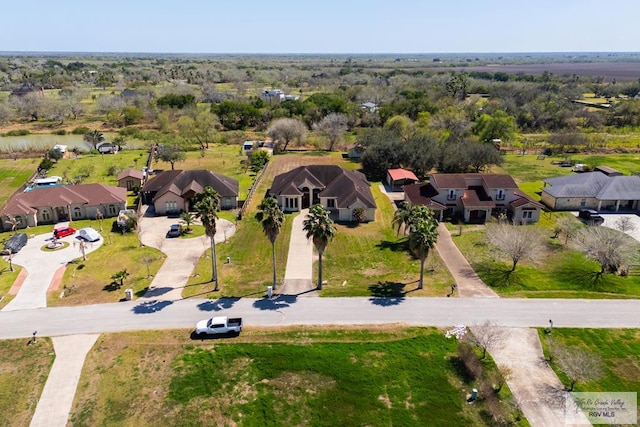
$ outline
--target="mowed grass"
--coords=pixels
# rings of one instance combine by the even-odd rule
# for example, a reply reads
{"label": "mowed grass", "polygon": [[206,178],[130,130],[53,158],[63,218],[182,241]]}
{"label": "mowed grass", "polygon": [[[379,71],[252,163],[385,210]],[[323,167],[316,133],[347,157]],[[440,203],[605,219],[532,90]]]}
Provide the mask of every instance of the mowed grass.
{"label": "mowed grass", "polygon": [[465,399],[471,386],[458,376],[455,363],[456,341],[446,339],[440,330],[390,325],[374,329],[324,327],[303,329],[287,328],[260,330],[247,329],[239,338],[201,341],[189,341],[186,331],[143,332],[124,334],[102,335],[87,358],[70,416],[70,423],[76,426],[103,425],[154,425],[160,423],[167,426],[201,425],[276,426],[291,425],[336,426],[377,426],[418,425],[445,426],[492,425],[482,418],[483,404],[467,405]]}
{"label": "mowed grass", "polygon": [[[10,272],[10,266],[8,260],[4,256],[0,258],[0,310],[9,303],[14,296],[7,295],[21,271],[23,268],[15,264],[13,266],[14,271]],[[2,233],[2,237],[8,237],[8,233]],[[4,243],[0,242],[0,244],[3,248]]]}
{"label": "mowed grass", "polygon": [[[103,239],[103,244],[96,250],[87,254],[87,259],[83,260],[78,246],[78,258],[68,263],[59,289],[48,294],[48,306],[66,306],[99,303],[117,302],[123,298],[125,289],[132,288],[136,296],[142,296],[150,284],[154,276],[164,260],[160,251],[147,246],[140,246],[136,233],[129,233],[123,234],[110,232],[112,219],[105,219],[104,224],[104,231],[100,233]],[[123,287],[119,288],[113,284],[111,276],[122,270],[127,270],[129,276],[124,280]],[[97,221],[75,221],[71,224],[78,229],[89,225],[99,231]],[[64,290],[64,298],[60,297]]]}
{"label": "mowed grass", "polygon": [[7,426],[26,426],[30,423],[54,359],[52,342],[47,338],[38,338],[35,343],[27,345],[28,339],[0,340],[0,425]]}
{"label": "mowed grass", "polygon": [[3,206],[6,202],[36,171],[40,161],[39,159],[19,159],[15,160],[5,159],[0,161],[0,206]]}
{"label": "mowed grass", "polygon": [[[550,336],[540,329],[539,333],[545,349],[545,355],[548,359],[550,355],[547,339],[551,339],[557,343],[561,343],[571,348],[579,348],[600,356],[603,363],[603,374],[602,378],[577,383],[574,391],[581,392],[638,392],[640,388],[640,329],[593,329],[555,328]],[[567,388],[571,385],[565,373],[552,362],[552,367]],[[640,408],[640,393],[637,403]]]}
{"label": "mowed grass", "polygon": [[[557,239],[548,239],[542,256],[534,262],[530,261],[521,261],[514,272],[511,272],[511,261],[487,243],[484,230],[466,232],[461,235],[452,234],[455,243],[484,282],[500,294],[507,297],[548,298],[637,298],[640,294],[640,276],[632,275],[625,277],[609,274],[599,275],[600,265],[586,258],[582,252],[565,247],[563,238]],[[541,228],[541,233],[551,236],[548,229]]]}

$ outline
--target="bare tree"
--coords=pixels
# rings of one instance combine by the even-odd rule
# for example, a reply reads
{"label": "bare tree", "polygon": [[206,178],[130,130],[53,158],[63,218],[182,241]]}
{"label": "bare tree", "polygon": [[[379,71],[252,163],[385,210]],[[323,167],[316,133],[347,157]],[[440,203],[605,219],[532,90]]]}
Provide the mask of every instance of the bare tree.
{"label": "bare tree", "polygon": [[198,144],[201,151],[209,148],[209,144],[214,142],[215,137],[217,133],[216,128],[219,123],[217,117],[212,113],[207,110],[200,112],[192,117],[190,116],[183,116],[178,121],[178,128],[182,135],[190,141]]}
{"label": "bare tree", "polygon": [[13,118],[13,113],[7,102],[4,102],[0,101],[0,124],[6,123],[10,122]]}
{"label": "bare tree", "polygon": [[282,119],[277,119],[272,122],[267,130],[267,134],[276,142],[277,146],[280,151],[286,151],[288,144],[292,141],[298,141],[298,143],[302,142],[307,136],[307,129],[305,124],[300,120],[288,118],[280,118]]}
{"label": "bare tree", "polygon": [[554,233],[556,238],[561,232],[564,236],[564,242],[565,246],[568,243],[569,239],[574,237],[578,228],[579,224],[577,220],[573,216],[563,215],[557,219],[556,223],[554,226]]}
{"label": "bare tree", "polygon": [[635,230],[635,225],[629,216],[625,216],[621,217],[616,220],[614,225],[616,229],[624,233],[630,232]]}
{"label": "bare tree", "polygon": [[482,359],[486,358],[486,352],[495,346],[501,344],[505,339],[505,334],[504,330],[496,326],[495,322],[485,321],[483,324],[470,327],[471,334],[468,334],[464,337],[472,344],[481,348],[483,352]]}
{"label": "bare tree", "polygon": [[15,234],[16,229],[18,224],[18,220],[12,215],[11,214],[7,214],[7,219],[5,222],[6,224],[11,225],[11,231]]}
{"label": "bare tree", "polygon": [[583,227],[577,234],[576,243],[576,247],[585,252],[587,257],[599,263],[601,267],[600,274],[608,273],[618,273],[622,272],[638,258],[638,245],[630,236],[617,230],[599,226]]}
{"label": "bare tree", "polygon": [[9,101],[10,105],[14,107],[18,111],[21,116],[29,118],[30,120],[37,121],[41,116],[44,104],[44,98],[40,92],[32,92],[22,96],[10,96]]}
{"label": "bare tree", "polygon": [[523,225],[511,225],[504,222],[494,224],[490,224],[487,228],[486,236],[489,243],[509,257],[513,261],[511,272],[515,271],[518,262],[527,259],[535,259],[539,254],[542,247],[542,239],[537,229],[531,226]]}
{"label": "bare tree", "polygon": [[326,136],[329,142],[328,151],[333,151],[335,145],[343,136],[348,126],[348,118],[346,115],[338,113],[330,113],[318,122],[313,125],[313,128]]}
{"label": "bare tree", "polygon": [[140,260],[142,264],[146,266],[147,274],[147,278],[151,278],[150,270],[150,266],[156,258],[148,254],[143,256]]}
{"label": "bare tree", "polygon": [[551,349],[557,367],[565,373],[569,379],[570,383],[569,391],[573,391],[576,383],[589,380],[596,380],[602,377],[603,373],[603,366],[601,357],[582,348],[573,348],[560,344],[555,343]]}

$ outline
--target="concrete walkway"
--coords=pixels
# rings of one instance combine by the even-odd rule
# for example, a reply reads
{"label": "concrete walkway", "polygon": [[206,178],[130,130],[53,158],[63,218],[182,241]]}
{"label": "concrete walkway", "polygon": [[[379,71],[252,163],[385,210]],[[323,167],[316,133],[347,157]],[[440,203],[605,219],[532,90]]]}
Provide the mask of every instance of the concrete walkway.
{"label": "concrete walkway", "polygon": [[39,400],[33,417],[30,424],[31,427],[66,427],[68,419],[86,355],[93,346],[99,335],[71,335],[73,336],[56,337],[52,338],[55,353],[56,357]]}
{"label": "concrete walkway", "polygon": [[[508,385],[524,415],[532,426],[565,426],[565,398],[571,398],[554,372],[545,361],[541,343],[536,329],[520,328],[498,328],[503,334],[503,343],[489,349],[491,355],[498,366],[508,368],[512,374],[505,379]],[[591,425],[581,412],[572,416],[572,425],[590,426]]]}
{"label": "concrete walkway", "polygon": [[[147,292],[141,299],[163,301],[173,301],[182,299],[182,291],[200,258],[203,252],[210,248],[210,238],[205,235],[194,238],[165,238],[171,224],[178,223],[179,220],[163,217],[149,217],[143,216],[141,222],[141,242],[147,246],[153,247],[163,252],[167,257],[153,279]],[[216,244],[222,243],[235,234],[235,225],[226,219],[217,219],[217,231],[215,237]]]}
{"label": "concrete walkway", "polygon": [[[46,307],[47,297],[47,291],[57,270],[71,261],[82,256],[79,247],[80,241],[75,234],[58,240],[69,243],[69,247],[45,253],[41,248],[51,242],[53,234],[42,234],[30,238],[24,248],[13,256],[13,263],[26,269],[27,275],[15,298],[4,307],[3,311],[32,309]],[[96,242],[85,243],[85,252],[87,256],[102,245],[103,238]],[[59,228],[66,223],[58,223]]]}
{"label": "concrete walkway", "polygon": [[453,276],[457,286],[458,295],[461,297],[475,297],[498,298],[497,294],[482,281],[452,240],[450,233],[444,223],[438,224],[438,239],[436,245],[436,249],[441,258]]}
{"label": "concrete walkway", "polygon": [[278,294],[288,295],[311,296],[317,296],[316,287],[313,281],[313,244],[310,240],[306,238],[306,234],[303,228],[303,223],[309,210],[304,208],[293,220],[284,281],[282,288],[278,290]]}

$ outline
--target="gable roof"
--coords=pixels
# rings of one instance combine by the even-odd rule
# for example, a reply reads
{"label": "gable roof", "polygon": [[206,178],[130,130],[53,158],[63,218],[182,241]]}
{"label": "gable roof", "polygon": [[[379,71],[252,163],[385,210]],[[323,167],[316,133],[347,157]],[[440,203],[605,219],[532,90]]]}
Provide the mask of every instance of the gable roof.
{"label": "gable roof", "polygon": [[120,172],[117,177],[117,181],[130,177],[142,180],[144,176],[142,172],[136,169],[127,169]]}
{"label": "gable roof", "polygon": [[544,179],[543,181],[551,187],[545,187],[541,190],[555,197],[578,198],[596,198],[602,200],[633,200],[640,199],[640,177],[636,176],[621,176],[607,175],[601,172],[588,172],[584,173]]}
{"label": "gable roof", "polygon": [[403,186],[404,193],[409,202],[414,205],[424,205],[432,209],[436,209],[438,210],[445,209],[445,206],[438,202],[430,198],[439,194],[430,183],[417,183]]}
{"label": "gable roof", "polygon": [[272,195],[298,196],[304,193],[300,189],[306,186],[310,186],[320,189],[318,196],[323,197],[336,198],[338,208],[345,208],[358,201],[367,207],[375,208],[376,206],[369,183],[363,173],[355,171],[348,171],[336,165],[310,165],[298,167],[288,172],[276,176],[269,192]]}
{"label": "gable roof", "polygon": [[519,188],[511,176],[507,174],[493,174],[471,173],[454,174],[442,173],[435,173],[430,175],[430,181],[434,183],[436,188],[445,188],[466,189],[469,185],[466,180],[481,179],[486,188],[515,189]]}
{"label": "gable roof", "polygon": [[208,170],[173,170],[162,172],[146,182],[142,189],[143,192],[156,192],[156,197],[171,191],[179,195],[183,195],[190,191],[196,192],[202,192],[204,188],[211,187],[218,193],[220,197],[237,197],[239,192],[239,185],[237,180]]}
{"label": "gable roof", "polygon": [[417,182],[419,180],[413,172],[400,168],[396,169],[389,169],[387,172],[393,181],[404,180],[412,180]]}
{"label": "gable roof", "polygon": [[100,184],[82,184],[80,185],[73,185],[37,188],[25,193],[19,193],[13,196],[0,211],[0,215],[14,214],[32,214],[36,212],[37,208],[44,207],[56,207],[77,204],[87,204],[92,206],[108,204],[114,204],[126,202],[126,198],[127,190],[122,187],[117,187]]}

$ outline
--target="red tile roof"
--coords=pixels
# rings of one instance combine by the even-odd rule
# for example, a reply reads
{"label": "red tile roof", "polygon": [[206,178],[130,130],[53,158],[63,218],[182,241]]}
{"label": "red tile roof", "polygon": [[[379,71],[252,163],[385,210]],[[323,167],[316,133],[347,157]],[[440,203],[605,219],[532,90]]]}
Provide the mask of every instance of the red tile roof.
{"label": "red tile roof", "polygon": [[406,180],[412,180],[418,182],[419,180],[413,172],[404,169],[398,168],[400,169],[389,169],[387,172],[393,181]]}

